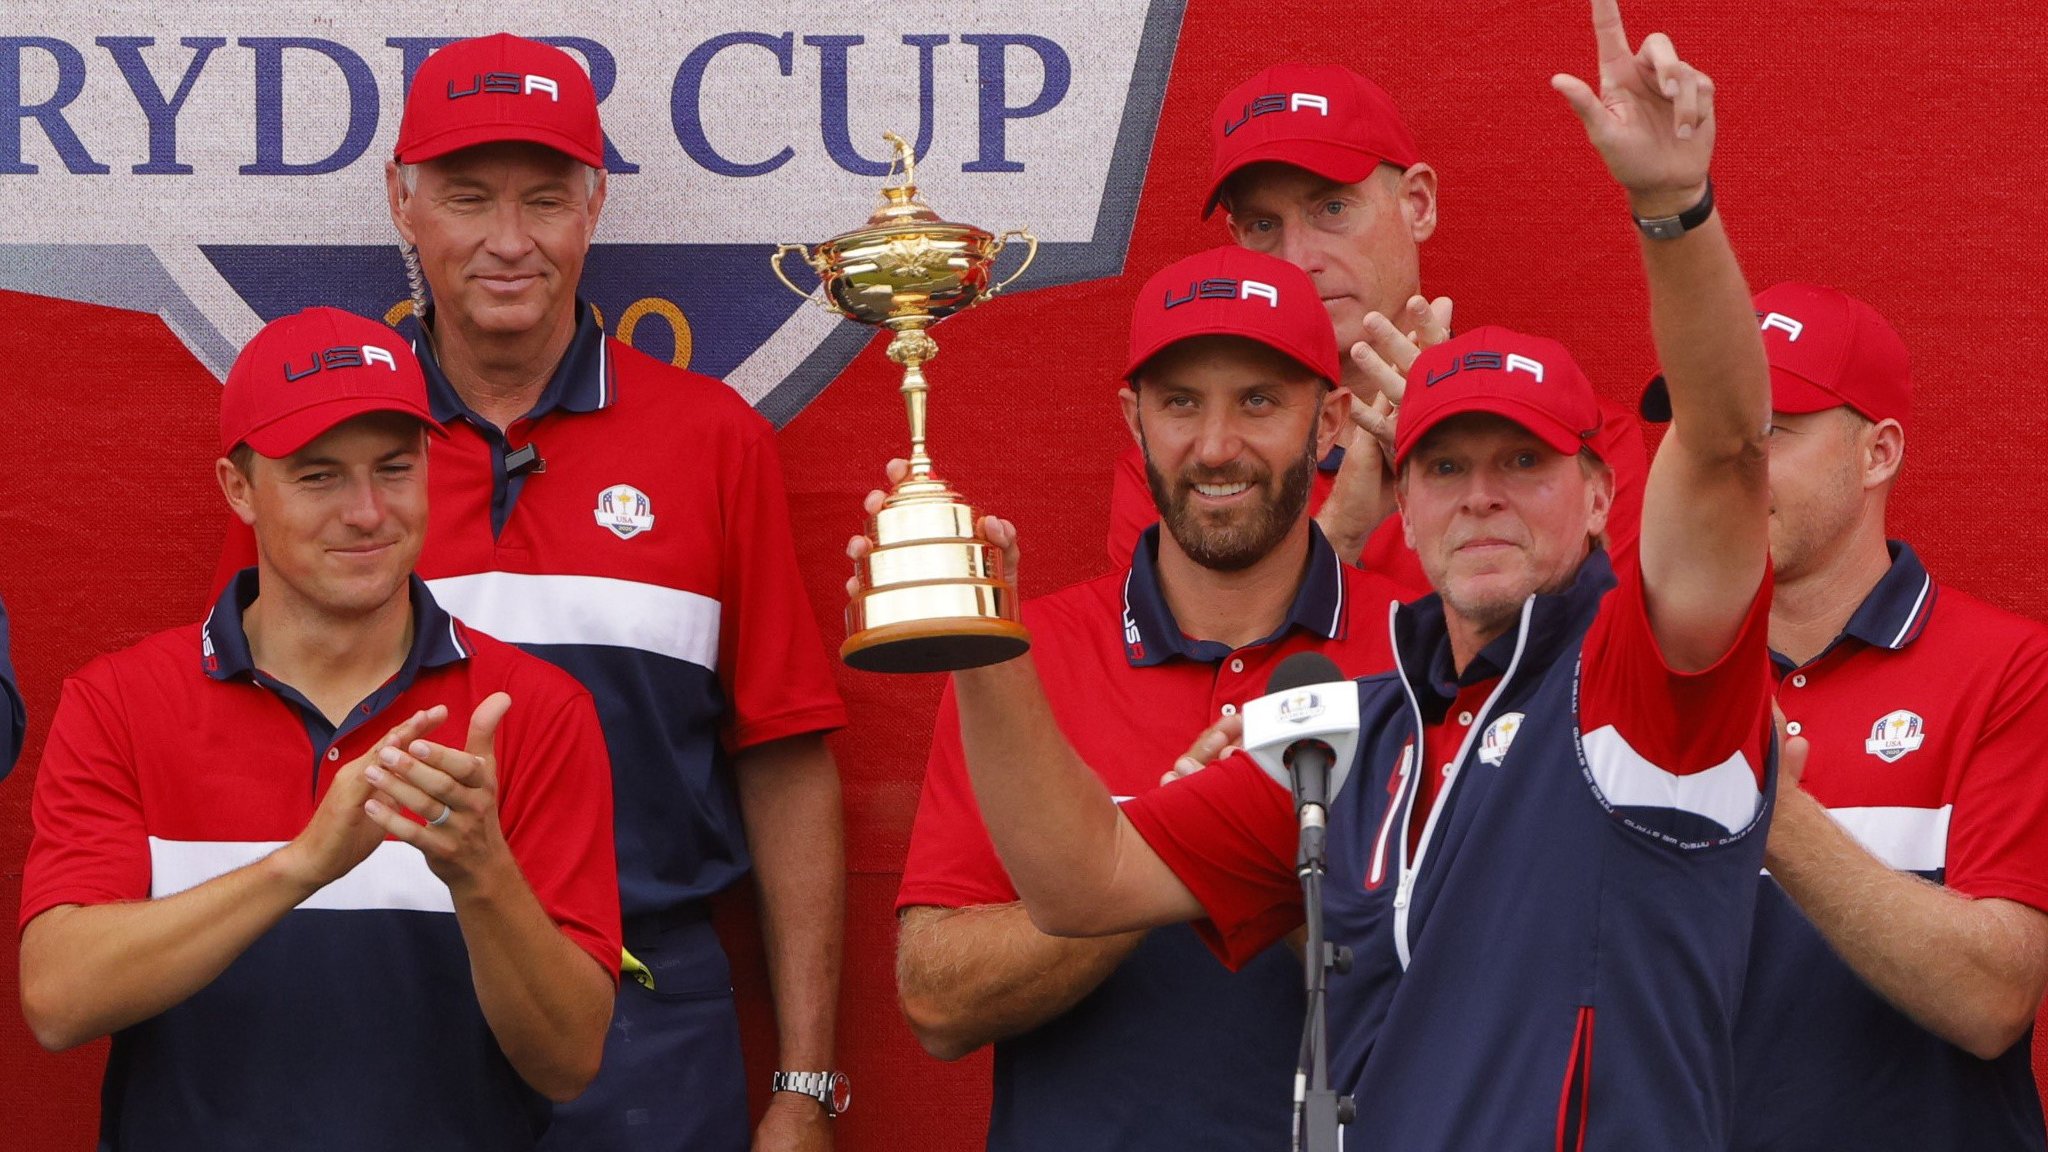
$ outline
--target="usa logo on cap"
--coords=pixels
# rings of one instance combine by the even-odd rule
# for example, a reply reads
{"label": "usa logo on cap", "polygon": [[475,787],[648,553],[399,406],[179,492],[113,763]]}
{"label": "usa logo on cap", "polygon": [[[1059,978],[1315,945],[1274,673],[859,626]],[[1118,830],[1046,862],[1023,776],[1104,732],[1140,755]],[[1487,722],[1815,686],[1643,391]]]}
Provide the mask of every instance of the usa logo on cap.
{"label": "usa logo on cap", "polygon": [[1322,379],[1337,382],[1341,373],[1334,331],[1313,282],[1303,270],[1281,259],[1231,244],[1181,259],[1150,277],[1134,305],[1126,379],[1134,379],[1145,363],[1171,344],[1198,336],[1219,335],[1236,336],[1262,343],[1298,362]]}
{"label": "usa logo on cap", "polygon": [[1202,215],[1207,218],[1219,203],[1231,175],[1250,165],[1265,161],[1293,165],[1340,184],[1360,183],[1383,163],[1406,169],[1422,159],[1413,137],[1389,95],[1374,82],[1342,66],[1289,63],[1268,68],[1246,80],[1221,99],[1212,118],[1212,176]]}
{"label": "usa logo on cap", "polygon": [[1556,341],[1488,325],[1424,350],[1411,366],[1396,432],[1395,458],[1398,465],[1427,433],[1445,420],[1460,414],[1481,413],[1503,417],[1527,429],[1553,450],[1568,454],[1590,447],[1602,424],[1598,401],[1590,383],[1565,348]]}

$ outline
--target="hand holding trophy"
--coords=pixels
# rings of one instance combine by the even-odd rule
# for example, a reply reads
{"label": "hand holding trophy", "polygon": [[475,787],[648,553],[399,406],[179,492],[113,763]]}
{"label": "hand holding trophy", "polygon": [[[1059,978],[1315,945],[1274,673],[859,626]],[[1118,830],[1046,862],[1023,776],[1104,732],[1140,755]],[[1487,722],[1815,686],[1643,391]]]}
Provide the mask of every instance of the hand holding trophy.
{"label": "hand holding trophy", "polygon": [[[827,310],[894,332],[886,354],[904,369],[902,385],[910,431],[909,469],[867,524],[872,549],[856,564],[857,591],[847,607],[848,634],[840,655],[852,667],[879,672],[925,672],[967,668],[1014,658],[1029,647],[1028,634],[1019,622],[1016,591],[1003,580],[1001,551],[979,530],[979,516],[934,471],[926,447],[927,383],[922,368],[939,350],[928,330],[936,321],[988,298],[1023,274],[1037,253],[1037,238],[1020,230],[997,236],[971,225],[944,221],[917,197],[912,149],[900,136],[885,133],[897,152],[891,175],[901,168],[902,182],[882,188],[884,201],[863,227],[816,245],[782,244],[772,257],[776,275],[793,291],[808,297],[782,270],[785,255],[799,253],[819,276]],[[991,267],[1012,237],[1029,244],[1022,265],[1000,284],[991,284]]]}

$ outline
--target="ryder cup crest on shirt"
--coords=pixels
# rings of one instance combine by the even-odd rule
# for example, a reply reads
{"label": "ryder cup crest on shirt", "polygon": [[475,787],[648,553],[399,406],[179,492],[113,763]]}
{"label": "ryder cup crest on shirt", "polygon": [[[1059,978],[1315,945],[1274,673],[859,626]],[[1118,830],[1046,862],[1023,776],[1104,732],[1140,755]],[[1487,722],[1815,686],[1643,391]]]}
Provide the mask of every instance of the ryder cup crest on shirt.
{"label": "ryder cup crest on shirt", "polygon": [[1489,724],[1482,734],[1477,753],[1482,764],[1497,766],[1503,762],[1525,718],[1522,712],[1511,712],[1502,715]]}
{"label": "ryder cup crest on shirt", "polygon": [[1926,738],[1923,717],[1909,710],[1901,709],[1886,714],[1874,723],[1863,746],[1867,753],[1889,763],[1895,763],[1908,754],[1920,749]]}
{"label": "ryder cup crest on shirt", "polygon": [[603,489],[598,496],[594,514],[597,523],[622,539],[629,539],[654,527],[654,517],[649,499],[640,489],[626,484],[616,484]]}
{"label": "ryder cup crest on shirt", "polygon": [[[833,12],[791,0],[691,13],[648,0],[520,13],[475,0],[433,6],[357,0],[339,20],[313,9],[179,0],[108,0],[98,5],[41,5],[30,36],[0,36],[0,124],[0,177],[8,181],[9,226],[0,242],[0,289],[156,313],[218,377],[265,321],[319,304],[339,307],[407,329],[411,298],[385,201],[382,167],[395,153],[408,162],[521,126],[529,137],[604,170],[607,197],[582,290],[610,334],[657,358],[725,380],[773,423],[787,423],[864,347],[869,333],[805,305],[767,273],[777,243],[821,240],[860,223],[892,158],[881,131],[901,132],[917,149],[920,180],[965,220],[1029,220],[1045,251],[1017,291],[1121,273],[1184,7],[1171,0],[1102,7],[1080,22],[1066,6],[1002,7],[910,2],[863,14],[855,31]],[[467,35],[478,39],[435,65],[435,53]],[[511,24],[526,38],[488,35]]]}

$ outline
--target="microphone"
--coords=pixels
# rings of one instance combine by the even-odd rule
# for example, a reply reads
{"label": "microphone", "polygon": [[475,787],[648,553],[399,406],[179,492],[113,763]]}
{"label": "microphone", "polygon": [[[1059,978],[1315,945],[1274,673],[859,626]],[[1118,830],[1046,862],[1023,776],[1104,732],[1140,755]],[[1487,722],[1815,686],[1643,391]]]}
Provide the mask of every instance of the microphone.
{"label": "microphone", "polygon": [[1350,773],[1357,745],[1359,722],[1357,686],[1327,657],[1317,652],[1299,652],[1283,660],[1269,680],[1267,694],[1246,703],[1242,708],[1244,749],[1274,781],[1292,792],[1301,826],[1304,858],[1320,864],[1328,804],[1342,789]]}
{"label": "microphone", "polygon": [[1350,772],[1357,745],[1360,723],[1357,688],[1326,655],[1302,651],[1282,661],[1268,682],[1268,693],[1243,706],[1243,748],[1263,770],[1294,796],[1299,824],[1297,873],[1301,880],[1306,941],[1303,957],[1307,1009],[1293,1093],[1293,1147],[1296,1152],[1342,1152],[1341,1127],[1355,1117],[1355,1102],[1329,1087],[1326,995],[1328,972],[1350,970],[1351,951],[1325,938],[1321,888],[1324,873],[1328,803],[1340,792]]}
{"label": "microphone", "polygon": [[539,455],[536,444],[528,444],[507,453],[504,459],[507,479],[529,473],[540,473],[546,471],[546,462]]}

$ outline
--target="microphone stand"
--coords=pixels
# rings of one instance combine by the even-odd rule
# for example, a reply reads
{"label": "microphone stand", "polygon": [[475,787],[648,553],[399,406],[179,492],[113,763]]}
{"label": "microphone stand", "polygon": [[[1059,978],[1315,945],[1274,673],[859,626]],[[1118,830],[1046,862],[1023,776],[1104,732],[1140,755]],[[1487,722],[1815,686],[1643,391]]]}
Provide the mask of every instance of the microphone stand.
{"label": "microphone stand", "polygon": [[1294,776],[1299,824],[1298,874],[1303,890],[1306,936],[1303,959],[1306,997],[1306,1014],[1294,1086],[1293,1152],[1341,1152],[1340,1127],[1355,1118],[1355,1103],[1350,1096],[1340,1096],[1328,1083],[1327,983],[1329,971],[1348,972],[1352,958],[1349,948],[1328,944],[1324,936],[1322,881],[1326,869],[1327,795],[1331,752],[1316,744],[1287,759]]}

